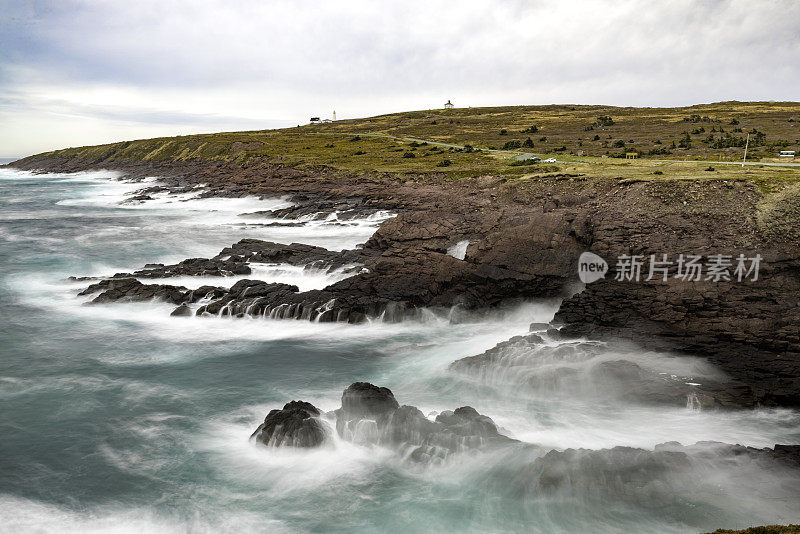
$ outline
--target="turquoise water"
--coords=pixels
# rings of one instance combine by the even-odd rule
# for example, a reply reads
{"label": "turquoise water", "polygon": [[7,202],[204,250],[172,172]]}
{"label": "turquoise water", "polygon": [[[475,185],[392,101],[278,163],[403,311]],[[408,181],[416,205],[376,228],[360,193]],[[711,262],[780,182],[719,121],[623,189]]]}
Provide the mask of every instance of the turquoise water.
{"label": "turquoise water", "polygon": [[[503,380],[482,382],[459,377],[446,369],[453,360],[479,353],[528,329],[529,322],[550,320],[558,302],[536,302],[496,313],[474,324],[453,324],[441,317],[399,324],[346,325],[243,319],[169,317],[170,306],[158,303],[87,306],[75,295],[85,284],[67,281],[69,275],[106,275],[154,262],[171,262],[194,256],[209,256],[243,237],[304,242],[341,250],[365,241],[387,214],[348,225],[312,222],[303,227],[276,228],[243,223],[238,214],[286,204],[282,199],[198,199],[164,196],[143,205],[122,205],[118,202],[141,185],[120,182],[109,172],[41,176],[0,168],[0,433],[0,531],[135,532],[463,532],[467,531],[610,532],[629,531],[680,532],[752,522],[797,522],[798,502],[788,488],[762,497],[721,471],[716,498],[658,509],[625,502],[610,506],[584,494],[543,498],[519,478],[526,465],[549,450],[576,447],[595,449],[623,445],[652,449],[659,442],[713,440],[757,446],[800,442],[800,419],[795,411],[699,412],[681,407],[650,407],[597,401],[578,392],[535,392]],[[506,433],[535,446],[454,458],[443,466],[417,466],[405,464],[393,451],[336,441],[331,447],[315,451],[268,450],[253,445],[247,438],[268,411],[293,399],[307,400],[326,410],[337,408],[342,390],[357,379],[391,387],[401,404],[418,405],[425,413],[469,405],[492,417]],[[308,287],[322,287],[336,276],[272,267],[257,272],[264,278],[296,281]],[[705,365],[690,358],[669,360],[642,350],[635,356],[667,370]],[[759,483],[784,489],[798,481],[764,477]]]}

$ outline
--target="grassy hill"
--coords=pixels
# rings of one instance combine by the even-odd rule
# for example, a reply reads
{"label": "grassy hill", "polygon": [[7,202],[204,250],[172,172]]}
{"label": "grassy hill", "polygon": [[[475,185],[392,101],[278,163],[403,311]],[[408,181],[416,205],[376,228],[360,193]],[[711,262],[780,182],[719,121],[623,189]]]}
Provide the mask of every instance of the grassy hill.
{"label": "grassy hill", "polygon": [[[244,164],[264,161],[292,166],[324,166],[347,173],[436,173],[448,179],[488,174],[519,180],[567,174],[638,180],[672,178],[748,178],[764,184],[798,180],[800,169],[788,167],[732,166],[723,163],[741,161],[746,137],[750,134],[748,161],[775,162],[779,150],[800,150],[800,102],[725,102],[679,108],[648,108],[548,105],[416,111],[275,130],[206,134],[133,141],[53,151],[42,156],[76,157],[98,162],[153,161],[222,161]],[[558,165],[530,164],[517,160],[521,153],[558,158]],[[626,154],[637,154],[636,160],[624,159]]]}

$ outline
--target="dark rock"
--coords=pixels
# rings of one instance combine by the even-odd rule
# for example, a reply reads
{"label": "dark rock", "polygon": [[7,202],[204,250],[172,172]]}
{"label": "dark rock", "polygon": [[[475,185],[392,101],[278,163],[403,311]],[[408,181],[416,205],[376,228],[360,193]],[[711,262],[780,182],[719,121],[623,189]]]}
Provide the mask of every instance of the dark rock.
{"label": "dark rock", "polygon": [[86,295],[98,292],[101,293],[90,302],[95,303],[104,303],[118,301],[146,301],[156,299],[177,304],[181,304],[189,300],[191,292],[184,287],[180,286],[149,284],[144,284],[133,278],[115,278],[101,281],[91,285],[78,295]]}
{"label": "dark rock", "polygon": [[400,407],[392,392],[388,388],[375,386],[365,382],[357,382],[352,384],[343,392],[342,399],[341,415],[346,419],[381,419]]}
{"label": "dark rock", "polygon": [[420,462],[440,462],[453,453],[477,450],[486,446],[510,444],[516,441],[500,434],[491,418],[482,415],[469,406],[441,413],[434,421],[429,420],[418,408],[406,405],[400,406],[389,389],[360,382],[347,387],[342,397],[342,407],[334,412],[337,431],[344,439],[364,444],[374,443],[390,446],[399,450],[406,458]]}
{"label": "dark rock", "polygon": [[270,411],[263,422],[250,437],[267,446],[315,447],[319,446],[325,441],[326,433],[323,423],[319,420],[320,410],[311,404],[303,401],[290,401],[281,410],[275,409]]}
{"label": "dark rock", "polygon": [[176,308],[171,312],[170,316],[192,316],[193,312],[189,306],[185,304],[182,304]]}

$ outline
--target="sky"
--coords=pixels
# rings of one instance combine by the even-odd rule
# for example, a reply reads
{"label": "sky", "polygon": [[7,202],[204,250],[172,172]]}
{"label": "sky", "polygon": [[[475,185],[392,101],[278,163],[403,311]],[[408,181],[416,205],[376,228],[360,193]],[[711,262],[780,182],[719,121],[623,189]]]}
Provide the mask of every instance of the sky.
{"label": "sky", "polygon": [[648,0],[403,1],[139,0],[0,0],[0,157],[21,156],[59,148],[131,139],[205,132],[275,128],[307,123],[310,116],[352,118],[406,110],[439,108],[449,99],[458,107],[563,103],[632,106],[675,106],[729,100],[800,100],[800,0],[673,0],[656,2]]}

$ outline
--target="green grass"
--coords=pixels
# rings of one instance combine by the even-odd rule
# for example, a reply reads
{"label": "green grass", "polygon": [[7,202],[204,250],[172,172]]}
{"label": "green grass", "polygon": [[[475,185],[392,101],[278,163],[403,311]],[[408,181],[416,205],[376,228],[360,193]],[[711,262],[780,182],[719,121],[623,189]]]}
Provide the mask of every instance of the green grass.
{"label": "green grass", "polygon": [[[775,156],[780,149],[800,150],[800,103],[754,103],[726,102],[682,108],[623,108],[603,106],[527,106],[416,111],[275,130],[206,134],[132,141],[54,151],[46,155],[74,157],[96,162],[157,161],[222,161],[237,164],[273,163],[302,168],[321,167],[348,174],[434,174],[447,180],[490,175],[521,183],[567,174],[630,181],[671,180],[748,180],[758,183],[764,192],[778,191],[800,178],[799,168],[722,165],[724,161],[740,161],[743,149],[739,147],[715,149],[702,138],[727,135],[740,136],[751,130],[765,133],[761,146],[751,146],[751,156]],[[519,165],[514,156],[522,152],[559,159],[558,167]],[[509,141],[524,141],[530,137],[535,146],[511,151],[496,150]],[[406,138],[476,147],[477,151],[413,142]],[[690,149],[670,148],[687,135],[691,138]],[[616,157],[629,151],[641,154],[635,161]],[[647,156],[651,151],[666,148],[672,153]],[[617,141],[624,141],[625,148],[613,148]],[[611,121],[597,120],[609,116]]]}

